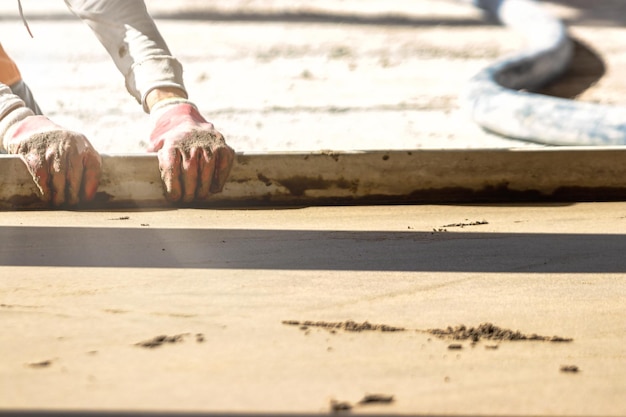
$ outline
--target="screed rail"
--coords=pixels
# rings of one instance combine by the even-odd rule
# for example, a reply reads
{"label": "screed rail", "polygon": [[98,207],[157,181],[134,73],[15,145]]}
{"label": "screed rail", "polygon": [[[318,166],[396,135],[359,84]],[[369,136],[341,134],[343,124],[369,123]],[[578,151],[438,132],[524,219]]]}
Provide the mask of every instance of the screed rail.
{"label": "screed rail", "polygon": [[[214,195],[203,206],[273,205],[300,204],[309,205],[379,203],[436,203],[534,201],[601,201],[626,199],[626,149],[618,147],[557,147],[551,148],[452,150],[428,150],[298,153],[239,154],[223,193]],[[156,207],[168,205],[164,198],[156,155],[104,155],[102,180],[95,202],[86,207],[110,208],[119,207]],[[0,206],[4,209],[26,209],[43,207],[32,179],[20,157],[2,155],[0,159]]]}

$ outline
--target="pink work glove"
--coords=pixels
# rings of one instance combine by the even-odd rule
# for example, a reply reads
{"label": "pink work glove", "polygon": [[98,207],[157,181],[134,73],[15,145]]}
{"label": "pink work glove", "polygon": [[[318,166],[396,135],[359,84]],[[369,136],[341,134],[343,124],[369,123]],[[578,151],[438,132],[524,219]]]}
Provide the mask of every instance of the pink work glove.
{"label": "pink work glove", "polygon": [[155,125],[150,137],[150,145],[147,151],[158,152],[159,165],[167,200],[174,202],[182,201],[187,202],[206,199],[211,193],[221,192],[227,179],[233,163],[235,154],[233,149],[227,145],[221,133],[217,131],[211,123],[207,122],[194,106],[187,102],[178,102],[171,104],[166,104],[151,115],[156,118]]}
{"label": "pink work glove", "polygon": [[41,193],[42,199],[46,202],[58,206],[65,204],[74,205],[82,201],[89,201],[94,198],[99,184],[102,162],[100,156],[84,135],[64,129],[44,116],[29,116],[12,126],[7,132],[4,143],[9,154],[19,154],[26,165]]}

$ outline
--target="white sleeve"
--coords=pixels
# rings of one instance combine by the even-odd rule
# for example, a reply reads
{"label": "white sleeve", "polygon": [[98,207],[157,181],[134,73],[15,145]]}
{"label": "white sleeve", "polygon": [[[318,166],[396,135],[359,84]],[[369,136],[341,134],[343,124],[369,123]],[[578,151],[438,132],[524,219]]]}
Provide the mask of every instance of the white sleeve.
{"label": "white sleeve", "polygon": [[69,10],[89,25],[114,61],[117,67],[124,76],[127,90],[142,104],[144,111],[148,111],[145,102],[145,98],[150,91],[158,87],[176,87],[186,91],[184,86],[182,65],[171,54],[164,40],[158,30],[153,20],[149,15],[143,0],[65,0]]}
{"label": "white sleeve", "polygon": [[5,153],[8,151],[6,134],[10,127],[29,116],[35,114],[27,107],[22,99],[11,91],[10,87],[0,83],[0,153]]}

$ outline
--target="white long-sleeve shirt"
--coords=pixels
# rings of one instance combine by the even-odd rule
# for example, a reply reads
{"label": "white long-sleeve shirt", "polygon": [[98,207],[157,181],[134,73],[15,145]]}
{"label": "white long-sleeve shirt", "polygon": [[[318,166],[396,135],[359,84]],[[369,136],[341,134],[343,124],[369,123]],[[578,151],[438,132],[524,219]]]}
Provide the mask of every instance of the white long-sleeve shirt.
{"label": "white long-sleeve shirt", "polygon": [[117,67],[124,76],[128,90],[143,106],[146,112],[145,97],[153,88],[168,86],[184,89],[181,64],[172,56],[166,44],[152,19],[149,15],[143,0],[64,0],[68,7],[73,13],[89,25],[114,61]]}
{"label": "white long-sleeve shirt", "polygon": [[[124,77],[127,90],[143,106],[144,111],[148,112],[145,100],[149,92],[158,87],[176,87],[185,91],[182,65],[172,55],[147,10],[143,0],[64,0],[72,13],[81,19],[90,27],[109,54]],[[10,126],[32,114],[23,101],[11,91],[10,87],[0,83],[0,139],[4,139],[4,135]],[[1,147],[4,140],[0,140]]]}

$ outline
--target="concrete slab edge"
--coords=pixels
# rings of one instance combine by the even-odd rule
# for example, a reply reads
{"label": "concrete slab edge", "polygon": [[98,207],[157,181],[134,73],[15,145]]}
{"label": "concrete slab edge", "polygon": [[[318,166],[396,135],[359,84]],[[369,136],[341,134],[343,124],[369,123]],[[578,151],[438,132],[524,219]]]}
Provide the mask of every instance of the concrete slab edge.
{"label": "concrete slab edge", "polygon": [[[201,206],[293,205],[355,204],[366,203],[431,203],[545,201],[613,201],[626,199],[626,147],[559,147],[545,148],[455,150],[411,150],[338,152],[239,154],[224,192],[213,196]],[[164,199],[156,154],[140,155],[103,155],[103,174],[96,201],[83,208],[158,207],[170,205]],[[31,176],[18,156],[1,155],[0,160],[0,208],[5,210],[43,208]]]}

